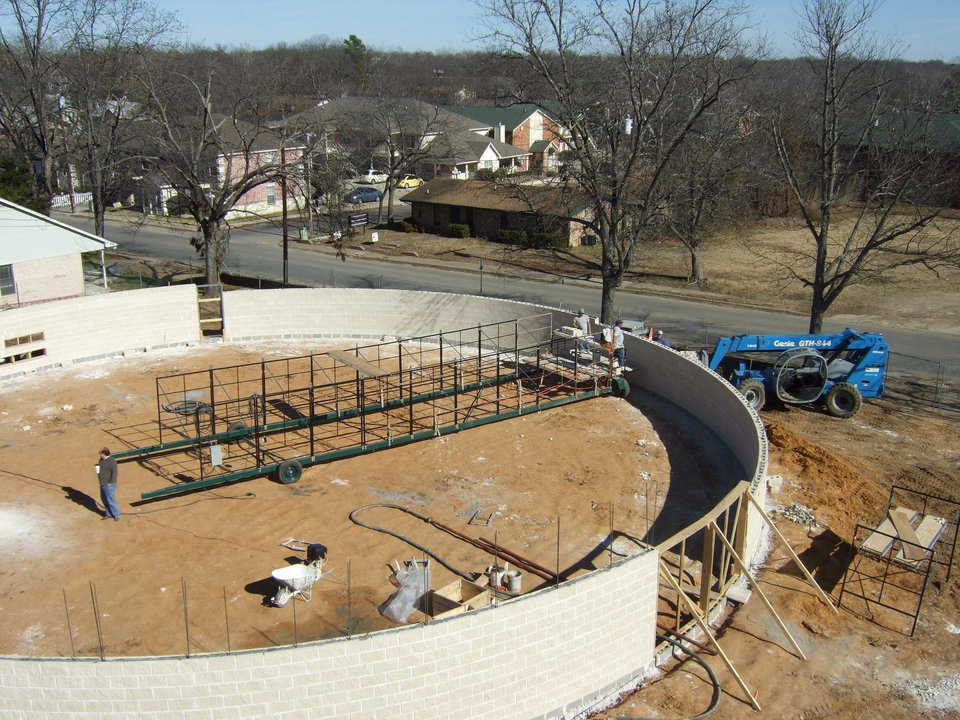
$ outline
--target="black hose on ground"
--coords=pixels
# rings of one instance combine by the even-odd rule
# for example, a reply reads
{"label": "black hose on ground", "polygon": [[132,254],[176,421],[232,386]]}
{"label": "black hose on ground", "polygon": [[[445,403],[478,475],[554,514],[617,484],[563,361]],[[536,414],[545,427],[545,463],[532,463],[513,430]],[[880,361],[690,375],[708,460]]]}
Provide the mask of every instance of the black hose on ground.
{"label": "black hose on ground", "polygon": [[451,572],[468,581],[473,582],[476,578],[452,566],[423,546],[398,533],[360,521],[355,515],[364,511],[375,508],[387,508],[399,510],[415,517],[426,523],[430,524],[430,518],[409,508],[393,504],[374,503],[359,507],[350,512],[349,519],[357,525],[392,536],[408,544],[424,553],[435,560]]}
{"label": "black hose on ground", "polygon": [[[679,648],[704,669],[708,675],[713,688],[711,700],[707,708],[699,714],[677,720],[700,720],[713,714],[718,707],[721,697],[721,689],[719,680],[713,670],[699,654],[685,648],[680,641],[664,635],[657,634],[657,638]],[[616,720],[661,720],[658,718],[648,718],[636,716],[617,716]]]}

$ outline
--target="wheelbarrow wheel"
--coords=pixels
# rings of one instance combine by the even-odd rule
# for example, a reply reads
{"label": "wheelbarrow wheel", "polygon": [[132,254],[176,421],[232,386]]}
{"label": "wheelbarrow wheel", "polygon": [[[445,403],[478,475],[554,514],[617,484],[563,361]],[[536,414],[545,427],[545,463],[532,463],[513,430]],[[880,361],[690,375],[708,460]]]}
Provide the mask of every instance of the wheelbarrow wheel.
{"label": "wheelbarrow wheel", "polygon": [[284,484],[291,484],[295,483],[300,479],[302,472],[302,467],[297,460],[288,460],[280,463],[277,470],[277,477],[278,481]]}

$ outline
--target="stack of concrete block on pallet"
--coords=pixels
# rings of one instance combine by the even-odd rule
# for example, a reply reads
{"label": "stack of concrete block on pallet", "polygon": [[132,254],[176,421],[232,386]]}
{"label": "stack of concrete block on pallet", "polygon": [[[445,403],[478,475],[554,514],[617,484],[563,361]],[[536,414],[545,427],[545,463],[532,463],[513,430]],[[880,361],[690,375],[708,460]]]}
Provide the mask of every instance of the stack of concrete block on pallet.
{"label": "stack of concrete block on pallet", "polygon": [[42,333],[44,340],[31,343],[30,348],[42,348],[46,354],[23,361],[0,365],[0,377],[124,353],[199,342],[200,335],[196,286],[183,285],[88,296],[28,306],[0,313],[0,348],[4,339]]}
{"label": "stack of concrete block on pallet", "polygon": [[647,552],[555,588],[550,587],[494,607],[444,620],[361,636],[311,643],[298,647],[189,658],[155,658],[125,661],[52,661],[0,659],[0,714],[20,712],[25,717],[47,717],[53,714],[110,716],[226,718],[289,715],[322,718],[489,718],[533,718],[581,710],[646,672],[652,659],[657,587],[657,553]]}

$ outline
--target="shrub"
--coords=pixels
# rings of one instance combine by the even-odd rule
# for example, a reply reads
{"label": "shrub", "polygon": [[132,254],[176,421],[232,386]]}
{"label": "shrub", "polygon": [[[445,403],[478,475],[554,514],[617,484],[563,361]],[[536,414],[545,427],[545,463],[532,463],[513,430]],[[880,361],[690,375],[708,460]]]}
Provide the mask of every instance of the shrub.
{"label": "shrub", "polygon": [[410,233],[416,232],[416,228],[410,223],[402,220],[399,224],[401,232]]}
{"label": "shrub", "polygon": [[481,168],[476,171],[475,176],[476,180],[491,181],[497,179],[496,171],[492,169],[488,168]]}
{"label": "shrub", "polygon": [[548,233],[535,233],[529,238],[528,247],[535,249],[563,249],[569,246],[569,242],[563,235]]}
{"label": "shrub", "polygon": [[449,236],[451,237],[464,239],[470,237],[470,227],[466,224],[458,224],[454,223],[449,225],[448,232]]}
{"label": "shrub", "polygon": [[528,241],[528,233],[524,230],[508,230],[504,229],[499,231],[497,237],[497,241],[502,243],[515,244],[525,246]]}

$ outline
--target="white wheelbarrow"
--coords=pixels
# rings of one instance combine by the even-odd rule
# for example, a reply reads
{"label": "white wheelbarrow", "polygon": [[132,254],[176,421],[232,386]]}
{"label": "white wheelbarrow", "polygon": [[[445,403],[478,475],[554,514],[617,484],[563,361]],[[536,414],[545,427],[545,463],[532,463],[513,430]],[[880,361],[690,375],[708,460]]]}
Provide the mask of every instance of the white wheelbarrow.
{"label": "white wheelbarrow", "polygon": [[271,575],[279,584],[278,590],[271,600],[271,604],[277,607],[284,607],[293,596],[305,601],[310,601],[312,592],[312,587],[321,576],[322,561],[311,564],[296,564],[273,570]]}

